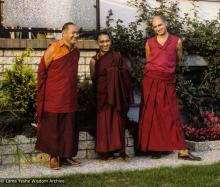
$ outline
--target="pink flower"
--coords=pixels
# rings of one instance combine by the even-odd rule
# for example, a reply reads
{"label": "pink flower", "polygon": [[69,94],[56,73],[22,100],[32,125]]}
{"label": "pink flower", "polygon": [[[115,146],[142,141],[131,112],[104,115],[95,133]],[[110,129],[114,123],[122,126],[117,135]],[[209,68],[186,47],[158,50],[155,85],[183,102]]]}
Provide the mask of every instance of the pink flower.
{"label": "pink flower", "polygon": [[209,119],[213,124],[214,122],[215,117],[210,117]]}
{"label": "pink flower", "polygon": [[207,118],[204,118],[204,124],[208,125],[208,122]]}
{"label": "pink flower", "polygon": [[213,121],[216,123],[218,123],[219,120],[218,117],[214,117]]}
{"label": "pink flower", "polygon": [[209,115],[209,111],[205,111],[204,113],[205,115]]}
{"label": "pink flower", "polygon": [[197,121],[198,120],[198,116],[193,116],[193,121]]}

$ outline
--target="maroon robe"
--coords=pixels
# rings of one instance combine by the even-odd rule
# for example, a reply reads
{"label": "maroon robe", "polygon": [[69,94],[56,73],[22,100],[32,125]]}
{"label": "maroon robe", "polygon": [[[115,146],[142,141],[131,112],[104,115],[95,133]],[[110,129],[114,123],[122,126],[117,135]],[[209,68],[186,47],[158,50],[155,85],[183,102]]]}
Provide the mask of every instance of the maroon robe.
{"label": "maroon robe", "polygon": [[148,44],[150,48],[150,53],[147,64],[145,65],[144,74],[142,94],[142,103],[140,109],[139,127],[138,140],[138,146],[141,151],[165,151],[182,150],[186,149],[185,141],[183,131],[180,122],[180,117],[179,113],[177,100],[176,96],[175,85],[176,81],[175,72],[177,60],[177,53],[176,51],[179,38],[173,35],[169,35],[167,40],[164,45],[160,45],[157,41],[156,37],[148,38]]}
{"label": "maroon robe", "polygon": [[176,79],[174,74],[167,73],[156,71],[148,71],[145,69],[143,84],[144,85],[143,94],[143,101],[140,111],[139,129],[138,146],[142,151],[165,151],[182,150],[186,149],[183,131],[180,123],[178,107],[177,103],[175,87],[175,83]]}
{"label": "maroon robe", "polygon": [[127,63],[123,59],[119,53],[113,51],[109,51],[96,62],[95,71],[95,79],[94,81],[96,90],[97,102],[97,120],[96,143],[96,152],[100,153],[104,153],[116,151],[124,151],[125,145],[124,138],[125,140],[125,119],[129,108],[129,104],[133,104],[133,91],[132,91],[130,75],[128,69]]}
{"label": "maroon robe", "polygon": [[42,58],[38,68],[37,100],[38,125],[37,132],[37,136],[36,149],[55,156],[68,157],[72,157],[76,155],[78,147],[78,127],[76,117],[76,112],[78,108],[77,97],[77,75],[78,69],[79,51],[77,48],[62,57],[52,61],[47,70],[45,66],[44,58]]}

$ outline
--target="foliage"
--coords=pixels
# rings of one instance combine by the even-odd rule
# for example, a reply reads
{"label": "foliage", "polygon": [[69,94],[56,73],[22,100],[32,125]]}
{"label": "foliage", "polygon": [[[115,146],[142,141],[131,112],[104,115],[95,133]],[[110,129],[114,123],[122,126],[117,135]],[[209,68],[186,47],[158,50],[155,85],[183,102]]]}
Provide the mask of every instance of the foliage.
{"label": "foliage", "polygon": [[80,118],[80,130],[89,131],[94,137],[95,135],[96,117],[96,100],[93,86],[91,82],[87,77],[84,81],[79,83],[78,100],[79,98],[80,114],[79,112]]}
{"label": "foliage", "polygon": [[29,56],[31,51],[32,50],[28,49],[23,52],[21,56],[16,57],[15,62],[12,66],[11,70],[7,68],[3,74],[2,86],[1,87],[2,91],[1,106],[0,104],[1,110],[8,110],[17,111],[27,116],[31,116],[35,113],[36,95],[36,79],[34,75],[33,71],[30,66],[26,64],[26,60]]}
{"label": "foliage", "polygon": [[31,137],[35,135],[35,128],[30,125],[33,120],[33,118],[25,116],[22,114],[17,112],[9,111],[1,111],[0,114],[0,135],[1,137],[10,138],[14,137],[15,135],[22,134],[28,136],[26,137]]}
{"label": "foliage", "polygon": [[[219,18],[220,12],[216,19],[210,20],[201,20],[198,16],[197,7],[193,1],[194,8],[190,11],[194,16],[190,18],[189,14],[180,15],[180,10],[177,2],[161,0],[159,2],[159,7],[154,7],[150,6],[147,0],[137,1],[139,0],[128,0],[129,5],[137,8],[139,13],[135,21],[130,23],[127,28],[120,19],[116,21],[113,18],[113,13],[110,9],[106,24],[107,26],[107,31],[111,34],[113,42],[113,47],[130,60],[130,68],[134,81],[134,86],[139,89],[143,74],[143,67],[145,63],[144,56],[145,56],[144,49],[144,44],[146,39],[154,35],[151,25],[151,20],[153,15],[164,15],[168,22],[168,31],[173,34],[180,36],[183,42],[184,52],[184,57],[178,68],[177,75],[178,80],[177,83],[177,91],[183,110],[187,111],[193,115],[199,113],[202,107],[203,108],[215,110],[219,114],[220,110],[219,106],[220,100],[220,50],[219,46],[220,42],[220,25]],[[202,80],[196,85],[193,80],[188,80],[182,76],[185,72],[190,70],[185,63],[186,55],[199,55],[205,58],[208,63],[208,67],[203,73]],[[113,26],[113,21],[115,21],[115,25]]]}
{"label": "foliage", "polygon": [[206,112],[202,112],[197,116],[193,116],[193,121],[189,124],[190,123],[185,123],[183,126],[184,131],[187,139],[196,141],[213,140],[219,140],[220,138],[220,119],[214,112],[204,111]]}
{"label": "foliage", "polygon": [[142,25],[136,22],[131,22],[128,27],[125,27],[122,20],[117,20],[116,23],[115,27],[111,27],[111,22],[115,20],[111,17],[113,16],[112,10],[109,10],[109,14],[107,17],[107,21],[106,23],[107,27],[107,31],[111,34],[113,47],[116,51],[120,51],[123,55],[126,58],[132,63],[128,64],[130,65],[131,73],[135,87],[139,87],[143,72],[143,67],[145,60],[142,60],[142,59],[144,55],[144,49],[145,37],[143,31],[138,28]]}
{"label": "foliage", "polygon": [[96,103],[95,102],[94,90],[93,86],[91,82],[92,81],[87,78],[86,77],[84,81],[83,79],[83,81],[79,83],[79,89],[78,94],[79,100],[79,104],[81,108],[81,110],[84,110],[90,107],[88,106],[92,107],[91,108],[95,106]]}
{"label": "foliage", "polygon": [[34,135],[34,129],[31,125],[32,120],[33,122],[33,117],[36,111],[36,79],[34,75],[33,71],[30,66],[26,63],[26,59],[29,57],[31,50],[27,49],[20,56],[16,57],[15,62],[10,69],[6,69],[3,73],[3,78],[1,82],[1,86],[0,109],[0,128],[2,136],[13,136],[17,134],[25,133],[27,135]]}

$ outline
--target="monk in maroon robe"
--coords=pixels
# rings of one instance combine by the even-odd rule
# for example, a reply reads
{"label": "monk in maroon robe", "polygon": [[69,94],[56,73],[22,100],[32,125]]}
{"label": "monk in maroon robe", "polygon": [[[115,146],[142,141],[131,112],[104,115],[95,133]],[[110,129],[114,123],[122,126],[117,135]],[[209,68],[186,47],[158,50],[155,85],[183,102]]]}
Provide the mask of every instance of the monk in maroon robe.
{"label": "monk in maroon robe", "polygon": [[97,102],[97,120],[96,143],[96,152],[99,153],[101,158],[105,159],[109,159],[114,158],[114,153],[119,153],[119,158],[126,160],[127,156],[125,152],[125,122],[127,114],[129,108],[129,104],[133,104],[133,91],[132,91],[130,75],[129,73],[127,64],[120,54],[112,50],[111,49],[111,42],[108,33],[100,33],[98,37],[98,45],[100,49],[98,53],[91,59],[90,68],[91,73],[91,77],[93,80],[96,92]]}
{"label": "monk in maroon robe", "polygon": [[63,38],[56,42],[52,43],[46,51],[40,62],[38,69],[37,98],[37,103],[38,123],[37,134],[36,149],[37,149],[50,155],[50,169],[59,169],[62,163],[74,166],[78,166],[81,164],[77,161],[72,159],[72,157],[76,156],[78,148],[78,133],[77,117],[76,113],[78,108],[77,99],[77,82],[78,62],[80,53],[76,45],[78,34],[78,29],[76,25],[70,22],[65,24],[64,25],[62,31]]}
{"label": "monk in maroon robe", "polygon": [[146,53],[147,63],[145,66],[144,73],[142,97],[142,102],[140,110],[138,145],[139,149],[144,152],[151,151],[153,152],[152,158],[160,158],[161,154],[161,151],[168,151],[179,150],[178,158],[192,160],[200,160],[200,158],[193,155],[187,150],[185,142],[184,135],[180,122],[180,116],[176,97],[175,86],[176,80],[175,73],[177,61],[181,59],[182,53],[182,46],[180,38],[174,35],[169,34],[166,27],[167,25],[165,18],[162,16],[154,16],[152,23],[154,31],[157,35],[147,40],[146,45]]}

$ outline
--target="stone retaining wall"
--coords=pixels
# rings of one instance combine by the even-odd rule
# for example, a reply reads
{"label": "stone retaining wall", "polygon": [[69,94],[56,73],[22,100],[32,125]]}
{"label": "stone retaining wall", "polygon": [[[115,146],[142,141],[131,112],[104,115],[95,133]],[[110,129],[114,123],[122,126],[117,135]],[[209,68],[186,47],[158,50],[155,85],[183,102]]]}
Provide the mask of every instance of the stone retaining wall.
{"label": "stone retaining wall", "polygon": [[220,150],[220,140],[212,141],[194,142],[196,141],[194,141],[186,140],[187,145],[189,149],[196,152],[207,151],[216,150]]}
{"label": "stone retaining wall", "polygon": [[[30,163],[34,163],[47,162],[49,159],[49,155],[40,152],[36,150],[35,151],[35,146],[36,138],[26,138],[26,137],[22,135],[18,135],[14,138],[8,139],[3,139],[5,138],[0,139],[0,164],[5,165],[9,164]],[[97,155],[94,150],[95,148],[95,139],[87,132],[82,131],[79,135],[79,148],[78,153],[76,158],[86,158],[90,159],[97,158]],[[132,135],[126,129],[126,151],[129,156],[134,156],[134,143]]]}

